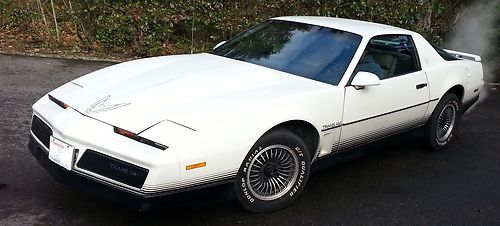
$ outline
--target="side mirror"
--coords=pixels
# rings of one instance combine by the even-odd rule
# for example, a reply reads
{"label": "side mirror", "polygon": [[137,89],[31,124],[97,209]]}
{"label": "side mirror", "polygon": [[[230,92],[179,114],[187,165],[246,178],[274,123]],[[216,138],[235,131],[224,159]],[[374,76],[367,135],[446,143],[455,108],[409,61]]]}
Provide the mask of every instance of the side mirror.
{"label": "side mirror", "polygon": [[222,41],[216,45],[213,49],[215,49],[222,45],[226,43],[226,41]]}
{"label": "side mirror", "polygon": [[362,89],[367,86],[375,86],[380,85],[380,80],[378,76],[374,74],[369,72],[359,71],[355,76],[351,83],[356,89]]}

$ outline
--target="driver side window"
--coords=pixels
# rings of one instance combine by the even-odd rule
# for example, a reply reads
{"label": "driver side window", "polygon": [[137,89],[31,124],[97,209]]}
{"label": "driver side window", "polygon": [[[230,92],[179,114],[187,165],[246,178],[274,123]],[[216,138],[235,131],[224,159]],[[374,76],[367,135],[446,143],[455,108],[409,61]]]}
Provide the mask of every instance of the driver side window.
{"label": "driver side window", "polygon": [[380,36],[377,36],[371,39],[360,60],[354,72],[364,71],[372,73],[378,76],[381,80],[418,71],[420,70],[420,66],[416,49],[411,37],[406,35],[384,35]]}

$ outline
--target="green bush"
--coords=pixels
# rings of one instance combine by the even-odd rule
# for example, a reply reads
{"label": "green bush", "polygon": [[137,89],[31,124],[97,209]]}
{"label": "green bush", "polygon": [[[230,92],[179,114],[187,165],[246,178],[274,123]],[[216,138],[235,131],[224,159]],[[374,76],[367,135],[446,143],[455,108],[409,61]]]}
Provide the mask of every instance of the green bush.
{"label": "green bush", "polygon": [[[41,1],[45,13],[42,13],[38,4],[39,0],[0,0],[1,9],[0,26],[14,32],[26,33],[50,46],[67,46],[84,51],[90,51],[124,53],[136,56],[148,56],[166,54],[187,53],[191,51],[191,32],[193,32],[193,52],[209,51],[217,42],[228,39],[245,29],[257,23],[272,17],[288,15],[303,15],[340,17],[379,22],[418,31],[434,42],[441,42],[443,37],[452,27],[454,16],[463,4],[453,0],[421,0],[415,1],[395,0],[265,0],[248,1],[244,0],[193,0],[189,1],[179,0],[126,0],[122,1],[104,0],[53,0],[60,31],[63,37],[58,41],[54,36],[54,24],[50,1]],[[43,21],[44,14],[47,22],[47,27]],[[31,10],[26,10],[27,5]]]}

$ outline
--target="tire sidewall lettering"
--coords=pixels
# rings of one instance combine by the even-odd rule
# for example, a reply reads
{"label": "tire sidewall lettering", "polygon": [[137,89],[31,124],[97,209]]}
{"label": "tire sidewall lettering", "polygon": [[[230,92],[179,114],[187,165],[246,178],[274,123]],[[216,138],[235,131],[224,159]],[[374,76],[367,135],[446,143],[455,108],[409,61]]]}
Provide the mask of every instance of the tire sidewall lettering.
{"label": "tire sidewall lettering", "polygon": [[247,185],[245,179],[246,178],[241,178],[241,184],[240,182],[242,189],[242,191],[244,196],[249,202],[253,203],[255,200],[251,194],[248,190]]}
{"label": "tire sidewall lettering", "polygon": [[294,183],[290,192],[289,191],[289,196],[292,197],[298,192],[302,185],[303,187],[304,185],[303,181],[305,177],[307,164],[306,163],[304,160],[300,160],[299,173],[297,180]]}
{"label": "tire sidewall lettering", "polygon": [[246,160],[245,163],[245,167],[243,168],[243,172],[246,173],[247,173],[248,168],[251,162],[257,153],[261,150],[262,150],[262,147],[259,147],[259,148],[253,151],[251,155],[247,158],[244,160]]}

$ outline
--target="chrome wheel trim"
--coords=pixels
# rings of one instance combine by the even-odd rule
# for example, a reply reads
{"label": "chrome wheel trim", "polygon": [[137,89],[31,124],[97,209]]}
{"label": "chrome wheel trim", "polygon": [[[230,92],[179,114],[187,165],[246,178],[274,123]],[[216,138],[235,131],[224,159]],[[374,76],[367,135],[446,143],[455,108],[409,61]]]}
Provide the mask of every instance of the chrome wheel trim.
{"label": "chrome wheel trim", "polygon": [[298,176],[299,166],[299,162],[297,156],[292,149],[284,145],[271,145],[258,152],[251,161],[248,167],[246,178],[248,187],[251,194],[258,199],[266,201],[276,200],[288,192],[292,187]]}
{"label": "chrome wheel trim", "polygon": [[454,104],[450,102],[445,105],[441,111],[438,118],[436,126],[436,138],[439,143],[443,143],[449,138],[452,133],[455,123],[457,112],[456,108]]}

